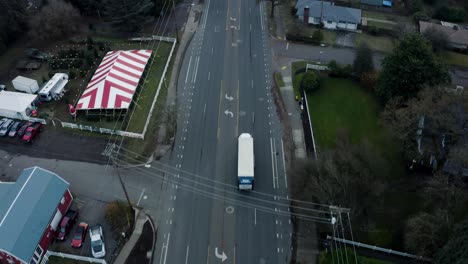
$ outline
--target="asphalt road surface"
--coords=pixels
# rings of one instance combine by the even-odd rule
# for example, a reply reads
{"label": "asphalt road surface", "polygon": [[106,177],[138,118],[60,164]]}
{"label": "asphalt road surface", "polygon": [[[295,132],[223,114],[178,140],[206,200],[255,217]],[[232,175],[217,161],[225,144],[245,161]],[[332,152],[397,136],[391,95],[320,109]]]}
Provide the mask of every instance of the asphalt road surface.
{"label": "asphalt road surface", "polygon": [[[162,191],[168,192],[161,203],[165,213],[159,219],[158,241],[154,262],[163,264],[170,263],[288,263],[291,252],[291,225],[286,202],[279,197],[287,197],[287,176],[285,172],[280,126],[270,92],[271,70],[271,51],[269,46],[264,7],[254,1],[243,0],[207,1],[198,29],[185,56],[178,83],[178,129],[171,167],[165,175],[167,182]],[[244,132],[251,133],[254,139],[255,165],[255,192],[238,192],[237,187],[237,136]]]}

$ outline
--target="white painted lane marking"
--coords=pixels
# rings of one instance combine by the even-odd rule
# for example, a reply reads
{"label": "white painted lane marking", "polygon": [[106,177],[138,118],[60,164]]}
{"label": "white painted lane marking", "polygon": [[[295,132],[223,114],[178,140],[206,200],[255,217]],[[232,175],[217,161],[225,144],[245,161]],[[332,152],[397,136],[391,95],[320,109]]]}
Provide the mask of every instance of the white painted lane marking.
{"label": "white painted lane marking", "polygon": [[138,200],[137,205],[138,206],[139,206],[141,199],[142,199],[144,194],[146,190],[144,187],[143,189]]}
{"label": "white painted lane marking", "polygon": [[185,79],[185,83],[187,83],[188,77],[190,71],[190,67],[192,58],[192,56],[190,56],[189,62],[187,70],[186,78]]}
{"label": "white painted lane marking", "polygon": [[282,138],[281,140],[282,153],[283,163],[283,169],[285,185],[285,188],[288,188],[288,183],[286,170],[285,159],[284,146]]}
{"label": "white painted lane marking", "polygon": [[286,49],[287,51],[289,47],[289,42],[287,42]]}
{"label": "white painted lane marking", "polygon": [[254,225],[256,225],[256,208],[254,208]]}
{"label": "white painted lane marking", "polygon": [[209,72],[208,76],[208,80],[210,80],[210,73],[212,72]]}
{"label": "white painted lane marking", "polygon": [[274,139],[270,138],[271,155],[272,167],[272,176],[273,184],[273,188],[276,189],[276,185],[275,181],[274,172],[275,172],[274,167],[273,145],[273,140]]}
{"label": "white painted lane marking", "polygon": [[188,262],[189,250],[189,246],[187,246],[186,255],[186,257],[185,264],[189,263]]}

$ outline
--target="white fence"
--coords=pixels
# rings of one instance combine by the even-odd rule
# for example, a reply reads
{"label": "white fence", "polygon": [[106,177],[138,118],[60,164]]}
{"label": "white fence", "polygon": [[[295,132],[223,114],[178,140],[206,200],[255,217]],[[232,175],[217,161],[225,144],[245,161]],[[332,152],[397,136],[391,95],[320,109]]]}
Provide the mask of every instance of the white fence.
{"label": "white fence", "polygon": [[79,129],[84,131],[97,132],[104,134],[118,135],[128,137],[142,139],[144,135],[142,134],[132,132],[117,130],[112,129],[102,128],[86,125],[77,124],[75,123],[61,122],[62,127],[75,129]]}
{"label": "white fence", "polygon": [[156,94],[155,95],[150,109],[148,113],[147,117],[142,133],[137,133],[119,130],[110,129],[78,124],[75,123],[61,122],[63,128],[64,127],[74,129],[78,129],[86,131],[96,132],[127,137],[135,138],[139,139],[143,139],[147,131],[148,126],[154,110],[155,104],[157,100],[163,83],[165,79],[166,73],[170,63],[177,41],[175,38],[156,36],[154,35],[150,37],[134,38],[128,39],[131,41],[151,41],[156,40],[169,42],[173,43],[171,50],[165,65],[160,81],[158,85]]}
{"label": "white fence", "polygon": [[316,146],[315,139],[312,126],[312,121],[310,116],[310,112],[309,108],[308,101],[306,93],[304,93],[304,97],[307,111],[307,113],[309,121],[310,131],[312,139],[313,147],[316,161],[318,159]]}
{"label": "white fence", "polygon": [[357,247],[361,247],[390,254],[398,255],[399,256],[411,258],[419,260],[426,261],[430,262],[432,260],[430,258],[422,257],[424,256],[419,256],[389,249],[379,247],[352,241],[346,239],[338,238],[327,235],[327,239],[348,244],[353,245]]}
{"label": "white fence", "polygon": [[64,258],[72,259],[86,262],[93,263],[107,264],[107,262],[103,259],[99,259],[88,257],[76,255],[69,254],[51,251],[47,251],[44,255],[42,260],[41,263],[42,264],[46,264],[48,261],[50,256],[54,256]]}
{"label": "white fence", "polygon": [[329,69],[328,66],[319,65],[313,64],[307,64],[306,67],[306,73],[308,69],[316,70],[321,71],[325,71]]}
{"label": "white fence", "polygon": [[41,123],[45,125],[47,123],[45,119],[30,117],[26,118],[25,120],[33,122],[37,122]]}

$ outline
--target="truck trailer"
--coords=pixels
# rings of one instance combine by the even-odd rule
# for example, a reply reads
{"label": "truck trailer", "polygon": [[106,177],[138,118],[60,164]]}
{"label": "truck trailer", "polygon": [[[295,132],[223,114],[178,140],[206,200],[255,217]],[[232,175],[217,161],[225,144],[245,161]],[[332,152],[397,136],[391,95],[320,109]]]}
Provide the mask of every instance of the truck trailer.
{"label": "truck trailer", "polygon": [[239,190],[252,190],[254,185],[254,152],[253,137],[248,133],[242,133],[238,139],[238,186]]}
{"label": "truck trailer", "polygon": [[21,76],[17,76],[12,82],[13,85],[16,90],[31,94],[34,94],[39,90],[39,86],[37,81],[33,79],[28,78]]}

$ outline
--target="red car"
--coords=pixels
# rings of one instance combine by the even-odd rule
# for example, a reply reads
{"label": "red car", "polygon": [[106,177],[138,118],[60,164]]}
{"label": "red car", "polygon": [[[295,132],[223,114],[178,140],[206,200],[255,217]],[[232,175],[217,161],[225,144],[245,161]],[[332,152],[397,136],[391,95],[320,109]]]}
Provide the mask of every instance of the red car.
{"label": "red car", "polygon": [[75,232],[71,241],[71,246],[75,248],[77,248],[81,247],[83,242],[84,242],[87,232],[88,228],[88,224],[84,222],[81,222]]}
{"label": "red car", "polygon": [[61,240],[61,241],[66,240],[68,234],[74,224],[75,223],[78,216],[78,211],[69,209],[71,210],[68,210],[64,217],[62,219],[59,226],[60,230],[57,230],[56,239]]}
{"label": "red car", "polygon": [[33,125],[33,122],[29,122],[29,121],[27,122],[20,127],[17,133],[18,136],[22,137],[26,131],[27,128]]}
{"label": "red car", "polygon": [[31,142],[34,138],[39,132],[42,126],[42,123],[34,123],[33,125],[27,128],[22,138],[23,141],[27,142]]}

